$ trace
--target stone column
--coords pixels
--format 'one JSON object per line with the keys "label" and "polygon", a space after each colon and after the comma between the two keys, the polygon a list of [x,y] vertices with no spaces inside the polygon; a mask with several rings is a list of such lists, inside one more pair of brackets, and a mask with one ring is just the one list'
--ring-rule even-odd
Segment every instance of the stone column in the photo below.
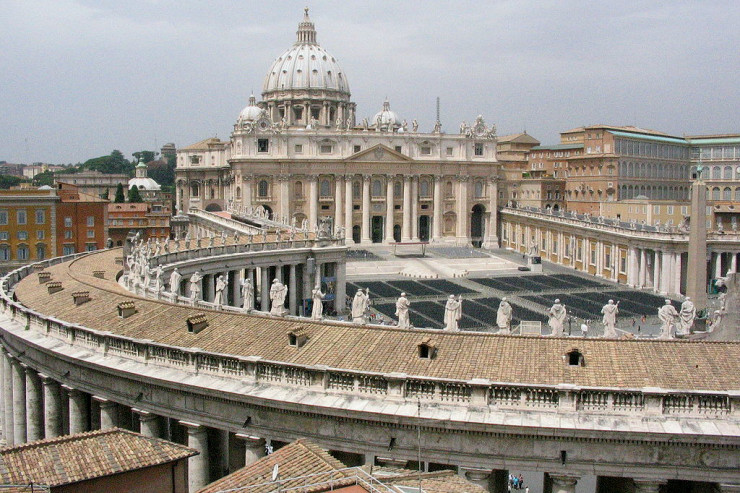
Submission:
{"label": "stone column", "polygon": [[628,252],[628,278],[627,282],[629,286],[633,287],[637,287],[638,283],[637,266],[637,255],[635,247],[629,247]]}
{"label": "stone column", "polygon": [[11,357],[6,351],[3,351],[2,363],[3,369],[3,425],[4,423],[3,434],[7,445],[12,446],[15,444],[14,439],[14,423],[13,400],[13,385]]}
{"label": "stone column", "polygon": [[346,310],[346,262],[337,262],[335,265],[336,282],[335,287],[335,294],[336,298],[335,305],[335,309],[338,315],[344,314]]}
{"label": "stone column", "polygon": [[343,176],[341,175],[335,175],[335,195],[334,199],[335,203],[335,219],[334,230],[335,234],[343,224],[343,182],[342,184]]}
{"label": "stone column", "polygon": [[722,252],[719,252],[715,254],[715,278],[723,277],[722,276]]}
{"label": "stone column", "polygon": [[468,226],[468,219],[470,214],[468,200],[468,184],[469,176],[458,176],[458,195],[457,200],[458,206],[457,229],[457,243],[460,245],[468,245],[470,242],[470,232]]}
{"label": "stone column", "polygon": [[736,273],[737,271],[737,252],[732,252],[731,255],[729,271],[728,272]]}
{"label": "stone column", "polygon": [[646,258],[646,249],[642,248],[640,250],[639,273],[638,288],[644,288],[646,284],[646,269],[647,265]]}
{"label": "stone column", "polygon": [[42,400],[42,391],[41,380],[38,374],[34,369],[25,367],[26,391],[27,427],[27,441],[36,441],[44,438]]}
{"label": "stone column", "polygon": [[345,175],[345,190],[344,205],[345,209],[344,212],[345,216],[344,221],[344,225],[346,229],[345,242],[346,244],[350,245],[354,243],[352,234],[353,222],[353,179],[352,175]]}
{"label": "stone column", "polygon": [[269,293],[270,287],[269,272],[269,268],[266,266],[261,266],[261,311],[266,312],[270,312],[270,304]]}
{"label": "stone column", "polygon": [[81,433],[87,431],[87,416],[88,408],[85,394],[78,390],[64,385],[63,388],[68,391],[69,401],[69,420],[70,434]]}
{"label": "stone column", "polygon": [[244,175],[242,179],[243,181],[243,206],[246,208],[252,207],[252,185],[253,187],[252,175]]}
{"label": "stone column", "polygon": [[402,233],[401,237],[402,241],[411,241],[411,176],[408,175],[404,177],[403,186],[403,208]]}
{"label": "stone column", "polygon": [[25,443],[27,438],[26,429],[26,390],[25,369],[17,359],[13,359],[11,363],[12,371],[13,401],[13,425],[14,443],[16,446]]}
{"label": "stone column", "polygon": [[394,183],[392,175],[386,175],[386,198],[385,203],[386,207],[385,222],[385,243],[390,243],[394,241],[393,233],[394,219],[394,196],[393,191]]}
{"label": "stone column", "polygon": [[371,211],[371,194],[370,190],[371,182],[371,175],[363,175],[362,212],[362,222],[361,243],[368,244],[372,242],[371,237],[370,223]]}
{"label": "stone column", "polygon": [[289,311],[290,315],[296,315],[297,301],[299,297],[296,288],[296,264],[289,264],[289,284],[288,282]]}
{"label": "stone column", "polygon": [[204,287],[203,291],[204,295],[204,301],[213,302],[215,298],[215,283],[217,276],[220,274],[218,273],[204,275],[204,281],[203,279]]}
{"label": "stone column", "polygon": [[244,442],[246,448],[245,453],[245,466],[253,464],[266,455],[265,442],[264,438],[242,434],[235,434],[236,437]]}
{"label": "stone column", "polygon": [[241,283],[242,281],[243,269],[238,269],[230,271],[229,276],[229,286],[231,290],[231,294],[232,306],[238,307],[242,307],[243,301],[241,295]]}
{"label": "stone column", "polygon": [[435,176],[434,181],[433,202],[432,241],[440,241],[442,237],[442,176]]}
{"label": "stone column", "polygon": [[635,488],[635,493],[659,493],[661,485],[665,485],[667,481],[663,480],[643,479],[639,479],[635,478],[633,480]]}
{"label": "stone column", "polygon": [[207,432],[204,426],[194,423],[180,421],[180,424],[187,428],[188,440],[187,446],[196,450],[200,453],[188,459],[188,477],[189,491],[194,492],[202,488],[209,483],[209,470],[208,447]]}
{"label": "stone column", "polygon": [[318,176],[309,176],[309,216],[308,220],[309,226],[309,230],[316,231],[316,229],[318,218]]}
{"label": "stone column", "polygon": [[579,478],[575,476],[555,474],[548,474],[550,479],[552,483],[552,493],[575,493],[575,489],[577,482]]}
{"label": "stone column", "polygon": [[674,265],[672,280],[673,278],[673,285],[672,292],[676,294],[681,294],[681,285],[682,269],[682,265],[681,258],[682,256],[680,252],[674,254],[673,267]]}
{"label": "stone column", "polygon": [[419,226],[419,216],[418,212],[419,204],[419,176],[415,175],[412,179],[411,200],[411,208],[412,212],[411,223],[411,237],[412,241],[419,241],[419,236],[418,232]]}
{"label": "stone column", "polygon": [[113,428],[117,426],[118,416],[118,406],[116,403],[101,397],[93,396],[93,399],[98,403],[100,410],[100,429],[104,430]]}
{"label": "stone column", "polygon": [[290,183],[291,175],[280,175],[278,178],[279,187],[280,189],[279,206],[279,210],[278,214],[282,217],[289,218],[290,214]]}
{"label": "stone column", "polygon": [[45,375],[40,375],[42,379],[43,390],[44,394],[44,434],[46,439],[57,437],[62,434],[62,413],[60,389],[59,383]]}
{"label": "stone column", "polygon": [[659,253],[657,250],[653,250],[653,289],[656,293],[659,292],[660,280],[660,271],[661,273],[660,262],[661,262]]}
{"label": "stone column", "polygon": [[662,294],[667,294],[668,290],[668,281],[670,277],[670,269],[671,265],[670,258],[670,254],[665,251],[661,251],[661,266],[660,287],[659,292]]}
{"label": "stone column", "polygon": [[160,434],[159,417],[147,411],[133,408],[132,411],[138,415],[140,424],[140,432],[143,436],[153,438],[159,438]]}
{"label": "stone column", "polygon": [[490,491],[491,470],[481,469],[467,468],[461,467],[460,470],[463,474],[465,479],[470,482],[479,486],[485,490]]}

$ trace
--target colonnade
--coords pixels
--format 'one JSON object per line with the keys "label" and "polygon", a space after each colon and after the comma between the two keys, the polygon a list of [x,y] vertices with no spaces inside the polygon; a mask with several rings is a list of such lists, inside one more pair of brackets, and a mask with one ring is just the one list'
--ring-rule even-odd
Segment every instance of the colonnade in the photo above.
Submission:
{"label": "colonnade", "polygon": [[679,295],[685,291],[681,281],[685,277],[684,264],[685,253],[678,251],[671,251],[648,248],[630,247],[628,251],[628,271],[627,284],[638,289],[652,288],[655,293]]}
{"label": "colonnade", "polygon": [[737,272],[738,262],[738,256],[740,253],[736,252],[719,252],[715,251],[711,253],[710,265],[711,271],[711,277],[714,278],[724,277],[728,272]]}

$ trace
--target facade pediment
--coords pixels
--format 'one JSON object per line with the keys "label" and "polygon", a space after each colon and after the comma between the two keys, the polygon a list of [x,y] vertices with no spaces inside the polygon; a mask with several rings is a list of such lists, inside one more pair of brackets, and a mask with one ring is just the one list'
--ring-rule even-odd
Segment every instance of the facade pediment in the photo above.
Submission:
{"label": "facade pediment", "polygon": [[413,162],[413,159],[386,146],[382,144],[378,144],[374,146],[359,152],[347,158],[347,161],[354,162],[396,162],[400,161],[407,162]]}

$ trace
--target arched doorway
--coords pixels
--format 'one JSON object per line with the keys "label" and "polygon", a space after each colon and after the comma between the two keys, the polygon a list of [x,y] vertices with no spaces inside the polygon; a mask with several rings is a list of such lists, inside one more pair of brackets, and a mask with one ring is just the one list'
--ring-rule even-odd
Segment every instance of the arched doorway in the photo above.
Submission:
{"label": "arched doorway", "polygon": [[420,241],[429,241],[430,236],[429,232],[430,228],[430,216],[426,215],[419,216],[419,237]]}
{"label": "arched doorway", "polygon": [[397,224],[395,224],[393,228],[393,237],[395,242],[401,242],[401,226]]}
{"label": "arched doorway", "polygon": [[205,209],[208,212],[218,212],[222,211],[222,209],[219,204],[214,203],[210,203],[212,204],[208,204]]}
{"label": "arched doorway", "polygon": [[352,240],[353,240],[355,244],[359,244],[361,241],[361,227],[358,225],[354,225],[352,228]]}
{"label": "arched doorway", "polygon": [[371,237],[372,243],[382,243],[383,239],[383,226],[384,220],[383,216],[372,216],[371,233]]}
{"label": "arched doorway", "polygon": [[477,203],[472,209],[471,220],[471,241],[473,246],[477,248],[481,247],[483,241],[484,227],[485,207]]}
{"label": "arched doorway", "polygon": [[273,214],[273,213],[272,209],[269,206],[265,205],[260,206],[266,211],[268,220],[269,219],[272,218]]}

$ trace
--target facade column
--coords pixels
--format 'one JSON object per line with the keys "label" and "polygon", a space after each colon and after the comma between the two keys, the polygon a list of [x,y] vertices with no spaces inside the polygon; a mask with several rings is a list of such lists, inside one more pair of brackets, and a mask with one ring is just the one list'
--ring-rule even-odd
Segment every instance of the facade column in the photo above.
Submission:
{"label": "facade column", "polygon": [[59,383],[45,375],[40,375],[42,379],[43,390],[44,394],[44,426],[45,430],[44,437],[47,439],[57,437],[62,434],[62,414],[60,388]]}
{"label": "facade column", "polygon": [[419,216],[418,212],[419,202],[419,175],[412,176],[411,201],[411,209],[412,213],[411,222],[411,240],[417,242],[419,241],[419,236],[418,232],[419,226]]}
{"label": "facade column", "polygon": [[579,478],[574,476],[566,475],[552,474],[548,474],[549,478],[552,483],[552,493],[575,493],[576,489],[576,485]]}
{"label": "facade column", "polygon": [[345,244],[350,245],[354,243],[353,238],[353,179],[352,175],[346,175],[344,179],[345,187],[344,208],[345,206],[344,215],[345,213],[344,224],[346,230],[345,239]]}
{"label": "facade column", "polygon": [[719,252],[715,254],[715,278],[719,278],[722,277],[722,254],[723,253]]}
{"label": "facade column", "polygon": [[[487,248],[496,248],[499,246],[498,227],[498,177],[493,177],[489,182],[489,220],[485,234]],[[558,260],[562,263],[562,256],[558,253]],[[558,241],[558,249],[560,252],[561,241]]]}
{"label": "facade column", "polygon": [[604,257],[603,252],[604,248],[603,247],[603,243],[599,240],[597,240],[596,245],[596,276],[603,277],[603,261]]}
{"label": "facade column", "polygon": [[159,417],[147,411],[133,408],[132,411],[138,415],[140,424],[140,432],[143,436],[153,438],[159,438],[160,434]]}
{"label": "facade column", "polygon": [[636,287],[638,283],[637,278],[638,279],[636,266],[637,262],[636,257],[637,257],[636,248],[631,246],[628,249],[628,275],[627,284],[632,287]]}
{"label": "facade column", "polygon": [[653,289],[656,293],[659,292],[659,282],[661,269],[660,268],[660,256],[657,250],[653,250]]}
{"label": "facade column", "polygon": [[3,386],[3,434],[7,445],[12,446],[15,444],[14,439],[14,423],[13,400],[13,383],[11,357],[6,351],[3,351],[2,363],[3,369]]}
{"label": "facade column", "polygon": [[85,394],[78,390],[64,385],[63,388],[68,391],[69,401],[69,422],[70,434],[81,433],[87,431],[87,416],[88,408]]}
{"label": "facade column", "polygon": [[457,201],[458,205],[457,230],[456,234],[458,245],[468,245],[470,242],[470,232],[468,226],[468,218],[470,214],[468,200],[468,184],[469,176],[458,176],[458,194]]}
{"label": "facade column", "polygon": [[98,403],[100,410],[100,429],[104,430],[113,428],[117,426],[118,416],[118,404],[101,397],[93,396],[93,399]]}
{"label": "facade column", "polygon": [[669,283],[671,267],[671,257],[669,253],[665,251],[661,251],[661,263],[662,267],[661,272],[660,293],[667,294],[669,290]]}
{"label": "facade column", "polygon": [[242,434],[236,434],[236,437],[244,442],[245,446],[245,466],[251,465],[266,455],[265,440],[264,438]]}
{"label": "facade column", "polygon": [[269,299],[270,282],[269,277],[269,268],[266,266],[261,266],[261,311],[266,312],[270,312]]}
{"label": "facade column", "polygon": [[433,205],[433,214],[432,239],[435,241],[440,241],[442,237],[442,177],[436,175],[434,178]]}
{"label": "facade column", "polygon": [[730,266],[728,272],[736,273],[737,271],[737,252],[732,252],[731,255],[730,262]]}
{"label": "facade column", "polygon": [[674,263],[673,276],[672,278],[674,283],[673,286],[673,290],[672,290],[675,294],[680,295],[681,293],[682,264],[681,259],[682,256],[680,252],[674,253],[674,258],[673,265]]}
{"label": "facade column", "polygon": [[13,423],[14,445],[20,445],[26,442],[27,435],[26,432],[26,389],[25,370],[19,360],[13,359],[11,363],[12,371],[13,401]]}
{"label": "facade column", "polygon": [[289,264],[289,284],[288,288],[289,304],[289,311],[290,315],[296,315],[297,301],[299,298],[298,292],[296,290],[296,264]]}
{"label": "facade column", "polygon": [[403,204],[402,227],[401,241],[411,241],[411,176],[406,175],[403,181]]}
{"label": "facade column", "polygon": [[38,374],[34,369],[25,367],[26,376],[26,399],[27,421],[27,441],[36,441],[44,438],[43,419],[43,409],[41,380]]}
{"label": "facade column", "polygon": [[485,490],[490,492],[491,470],[482,469],[466,468],[461,467],[460,470],[464,475],[464,478],[468,481],[479,486]]}
{"label": "facade column", "polygon": [[393,233],[394,219],[394,198],[393,191],[394,183],[392,175],[386,175],[386,195],[385,234],[385,243],[390,243],[394,241]]}
{"label": "facade column", "polygon": [[186,427],[188,436],[188,447],[198,450],[199,454],[188,459],[188,483],[190,492],[194,492],[202,488],[209,483],[209,471],[208,448],[207,432],[205,428],[198,424],[182,421],[179,423]]}
{"label": "facade column", "polygon": [[243,301],[241,295],[241,286],[243,273],[243,269],[238,269],[229,272],[229,288],[230,286],[232,297],[231,295],[232,306],[237,307],[242,307]]}
{"label": "facade column", "polygon": [[242,203],[245,209],[251,207],[252,207],[252,197],[253,175],[244,175],[242,178],[243,182],[242,191],[243,200]]}
{"label": "facade column", "polygon": [[363,175],[362,202],[362,220],[361,243],[364,244],[371,244],[371,239],[370,225],[371,201],[370,195],[371,175]]}
{"label": "facade column", "polygon": [[287,220],[288,224],[290,224],[290,205],[291,200],[290,193],[290,185],[291,175],[280,175],[278,178],[280,192],[279,215]]}
{"label": "facade column", "polygon": [[309,224],[309,231],[316,231],[317,224],[318,218],[318,176],[309,176],[309,216],[308,220]]}
{"label": "facade column", "polygon": [[640,249],[639,274],[638,288],[644,288],[646,284],[646,276],[647,260],[646,249]]}
{"label": "facade column", "polygon": [[335,309],[338,315],[344,314],[346,310],[346,262],[337,262],[335,265]]}
{"label": "facade column", "polygon": [[635,488],[635,493],[659,493],[661,486],[667,483],[667,481],[656,480],[640,479],[633,479],[634,484]]}
{"label": "facade column", "polygon": [[335,217],[334,230],[335,236],[338,231],[344,224],[343,193],[344,195],[343,184],[343,175],[335,175],[335,192],[334,196],[335,206]]}

